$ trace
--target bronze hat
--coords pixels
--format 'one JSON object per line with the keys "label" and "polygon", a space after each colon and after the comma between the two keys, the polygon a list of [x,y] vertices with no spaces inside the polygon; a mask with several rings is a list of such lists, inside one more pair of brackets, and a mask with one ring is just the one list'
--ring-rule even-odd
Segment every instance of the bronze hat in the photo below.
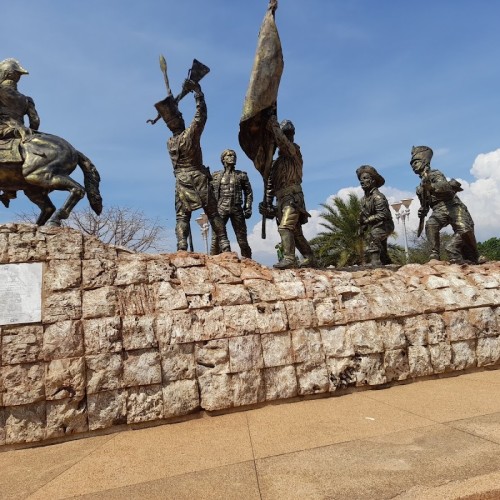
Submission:
{"label": "bronze hat", "polygon": [[427,161],[429,164],[432,158],[433,154],[433,153],[432,149],[426,146],[413,146],[411,152],[412,157],[411,158],[410,164],[415,160],[420,160]]}
{"label": "bronze hat", "polygon": [[364,165],[359,167],[356,171],[357,176],[360,181],[360,179],[362,174],[364,173],[368,173],[373,179],[377,188],[380,187],[385,184],[385,179],[379,174],[375,168],[369,165]]}
{"label": "bronze hat", "polygon": [[169,122],[177,118],[182,118],[182,114],[179,110],[176,100],[173,96],[167,96],[164,100],[160,101],[154,105],[157,110],[164,121],[169,125]]}

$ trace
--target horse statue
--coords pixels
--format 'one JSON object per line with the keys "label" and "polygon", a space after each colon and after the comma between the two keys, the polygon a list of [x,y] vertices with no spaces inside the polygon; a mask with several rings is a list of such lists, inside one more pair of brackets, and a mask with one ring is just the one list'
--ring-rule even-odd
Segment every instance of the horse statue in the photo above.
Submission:
{"label": "horse statue", "polygon": [[[71,212],[78,202],[87,194],[90,206],[98,216],[102,210],[102,200],[99,189],[100,177],[96,168],[88,158],[63,139],[54,135],[38,132],[33,132],[32,136],[24,142],[19,141],[20,162],[0,163],[0,188],[3,192],[1,200],[7,206],[11,197],[15,197],[15,191],[21,190],[36,205],[40,208],[40,214],[36,222],[37,225],[61,226],[62,220],[68,218]],[[55,190],[68,191],[69,195],[61,207],[57,210],[48,195]],[[83,170],[85,188],[69,176],[78,165]]]}
{"label": "horse statue", "polygon": [[[86,194],[92,209],[99,215],[102,210],[102,200],[99,190],[100,177],[96,168],[88,158],[63,139],[57,136],[38,131],[40,122],[33,100],[18,91],[17,84],[21,76],[29,73],[14,59],[7,59],[0,62],[0,191],[0,200],[7,208],[11,199],[16,197],[16,192],[21,190],[41,211],[36,223],[42,225],[61,226],[62,220],[67,219],[75,206]],[[62,206],[57,210],[48,195],[55,190],[68,191],[69,195]],[[70,177],[77,165],[82,169],[84,177],[84,187]],[[29,117],[29,128],[24,125],[24,116]]]}

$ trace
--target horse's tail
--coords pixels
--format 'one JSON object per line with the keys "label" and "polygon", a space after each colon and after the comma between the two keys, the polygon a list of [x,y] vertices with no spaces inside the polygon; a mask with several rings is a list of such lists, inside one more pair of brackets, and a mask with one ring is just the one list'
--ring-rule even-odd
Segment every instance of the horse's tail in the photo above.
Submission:
{"label": "horse's tail", "polygon": [[102,211],[102,198],[99,190],[100,176],[94,164],[82,153],[78,151],[78,163],[83,172],[84,178],[84,184],[87,196],[91,207],[98,216]]}

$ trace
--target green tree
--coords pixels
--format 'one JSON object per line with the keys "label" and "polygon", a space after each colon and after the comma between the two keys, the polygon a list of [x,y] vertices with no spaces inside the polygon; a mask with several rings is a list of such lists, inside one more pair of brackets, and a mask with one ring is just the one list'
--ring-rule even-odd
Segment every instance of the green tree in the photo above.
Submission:
{"label": "green tree", "polygon": [[485,241],[478,243],[478,250],[480,255],[486,257],[486,259],[495,261],[500,260],[500,238],[493,237]]}
{"label": "green tree", "polygon": [[358,265],[364,263],[364,242],[358,231],[358,222],[361,206],[357,194],[350,192],[347,201],[335,195],[331,204],[326,203],[321,206],[326,210],[319,215],[325,221],[320,223],[325,229],[310,241],[311,246],[320,265],[326,267],[330,265],[341,267],[349,265]]}

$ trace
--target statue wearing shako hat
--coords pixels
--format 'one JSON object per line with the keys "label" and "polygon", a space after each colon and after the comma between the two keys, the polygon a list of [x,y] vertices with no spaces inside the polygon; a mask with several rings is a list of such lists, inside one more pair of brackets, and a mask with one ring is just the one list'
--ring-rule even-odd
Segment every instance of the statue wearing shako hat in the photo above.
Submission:
{"label": "statue wearing shako hat", "polygon": [[[173,135],[168,139],[167,146],[173,166],[176,182],[175,197],[177,250],[187,250],[190,233],[190,220],[193,211],[203,208],[218,240],[220,251],[225,252],[231,251],[225,226],[217,211],[217,203],[210,182],[210,173],[208,168],[203,165],[201,142],[201,136],[207,120],[207,109],[203,93],[199,82],[210,69],[195,59],[187,79],[184,82],[182,92],[176,97],[172,96],[167,75],[165,58],[161,56],[160,65],[163,72],[168,95],[165,99],[155,104],[158,114],[157,118],[148,121],[153,124],[162,118]],[[194,93],[196,108],[195,114],[190,126],[186,128],[183,116],[179,109],[178,104],[181,99],[190,92]]]}
{"label": "statue wearing shako hat", "polygon": [[385,184],[385,179],[379,174],[375,168],[369,165],[363,165],[356,170],[357,177],[364,192],[364,196],[361,200],[361,207],[359,219],[360,233],[363,236],[365,244],[365,252],[367,263],[373,266],[392,264],[391,260],[388,254],[387,244],[387,240],[394,230],[394,224],[387,199],[384,194],[379,191],[379,188]]}
{"label": "statue wearing shako hat", "polygon": [[[425,146],[413,146],[411,152],[411,159],[410,164],[413,170],[421,178],[421,184],[416,188],[416,193],[420,201],[421,207],[418,212],[420,220],[417,236],[421,234],[425,226],[425,234],[431,246],[430,259],[440,259],[440,230],[449,225],[453,228],[454,233],[446,248],[451,262],[461,263],[465,261],[477,264],[479,257],[474,230],[474,223],[466,205],[458,198],[457,193],[463,190],[460,183],[454,179],[448,180],[442,172],[436,169],[431,169],[430,164],[433,154],[432,148]],[[426,223],[425,218],[431,208],[432,212]]]}

